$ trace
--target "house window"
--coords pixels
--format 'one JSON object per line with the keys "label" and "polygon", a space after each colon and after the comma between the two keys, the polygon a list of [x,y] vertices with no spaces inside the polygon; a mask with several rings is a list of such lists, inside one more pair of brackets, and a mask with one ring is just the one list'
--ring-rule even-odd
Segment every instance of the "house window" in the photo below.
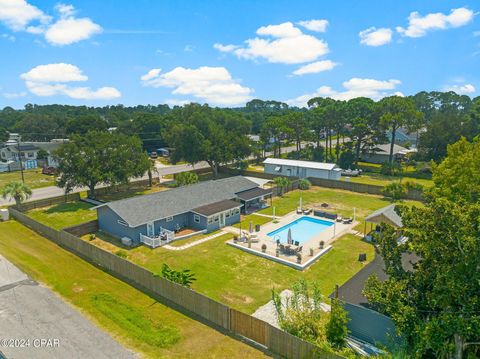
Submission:
{"label": "house window", "polygon": [[282,167],[279,166],[275,167],[274,171],[275,170],[277,172],[281,172],[281,168]]}
{"label": "house window", "polygon": [[200,223],[200,216],[196,214],[194,216],[194,222],[196,223]]}
{"label": "house window", "polygon": [[128,225],[125,221],[121,220],[116,221],[119,222],[117,223],[124,226],[128,226]]}
{"label": "house window", "polygon": [[170,217],[166,217],[166,222],[170,222],[173,221],[173,216],[168,216]]}
{"label": "house window", "polygon": [[234,215],[238,215],[240,213],[240,209],[238,208],[236,208],[234,212]]}
{"label": "house window", "polygon": [[213,222],[213,217],[208,217],[207,223],[210,224],[214,223]]}
{"label": "house window", "polygon": [[230,217],[231,211],[227,211],[226,214],[226,218]]}
{"label": "house window", "polygon": [[218,215],[214,217],[214,221],[217,222],[219,221],[219,216]]}

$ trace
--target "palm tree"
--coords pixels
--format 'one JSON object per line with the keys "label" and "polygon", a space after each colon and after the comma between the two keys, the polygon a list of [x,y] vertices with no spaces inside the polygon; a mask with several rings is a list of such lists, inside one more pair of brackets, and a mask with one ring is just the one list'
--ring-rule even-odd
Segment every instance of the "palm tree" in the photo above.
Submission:
{"label": "palm tree", "polygon": [[274,178],[274,180],[275,185],[280,189],[279,195],[282,196],[290,184],[290,180],[286,177],[278,177]]}
{"label": "palm tree", "polygon": [[30,198],[32,194],[32,191],[30,187],[24,183],[12,181],[6,184],[3,188],[1,193],[4,200],[8,197],[15,200],[17,206],[19,205],[24,201]]}

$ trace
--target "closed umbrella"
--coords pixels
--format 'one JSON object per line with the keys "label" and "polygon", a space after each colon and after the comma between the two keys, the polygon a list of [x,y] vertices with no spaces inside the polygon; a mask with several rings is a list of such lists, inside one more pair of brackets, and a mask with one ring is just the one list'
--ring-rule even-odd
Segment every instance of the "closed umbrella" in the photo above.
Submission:
{"label": "closed umbrella", "polygon": [[287,244],[292,244],[293,242],[291,230],[291,228],[288,229],[287,240]]}
{"label": "closed umbrella", "polygon": [[250,221],[249,226],[249,233],[253,233],[253,225],[252,221]]}

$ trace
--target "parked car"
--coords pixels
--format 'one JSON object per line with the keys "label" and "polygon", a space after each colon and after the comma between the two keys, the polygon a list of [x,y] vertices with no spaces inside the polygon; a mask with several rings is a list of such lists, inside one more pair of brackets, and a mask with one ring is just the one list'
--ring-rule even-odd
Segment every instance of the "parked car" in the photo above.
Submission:
{"label": "parked car", "polygon": [[52,166],[44,166],[42,170],[42,174],[49,175],[54,175],[56,171],[56,168]]}
{"label": "parked car", "polygon": [[150,158],[155,159],[159,158],[158,157],[158,155],[156,151],[152,151],[150,154]]}

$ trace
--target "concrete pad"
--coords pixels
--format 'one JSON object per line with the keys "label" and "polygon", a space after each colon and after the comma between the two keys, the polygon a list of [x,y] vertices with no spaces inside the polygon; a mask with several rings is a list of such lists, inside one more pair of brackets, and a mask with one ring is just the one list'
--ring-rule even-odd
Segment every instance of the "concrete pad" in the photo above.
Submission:
{"label": "concrete pad", "polygon": [[138,356],[123,347],[111,337],[92,323],[73,307],[64,301],[49,289],[33,281],[16,267],[0,255],[0,351],[8,358],[22,359],[37,358],[43,359],[52,358],[135,358]]}

